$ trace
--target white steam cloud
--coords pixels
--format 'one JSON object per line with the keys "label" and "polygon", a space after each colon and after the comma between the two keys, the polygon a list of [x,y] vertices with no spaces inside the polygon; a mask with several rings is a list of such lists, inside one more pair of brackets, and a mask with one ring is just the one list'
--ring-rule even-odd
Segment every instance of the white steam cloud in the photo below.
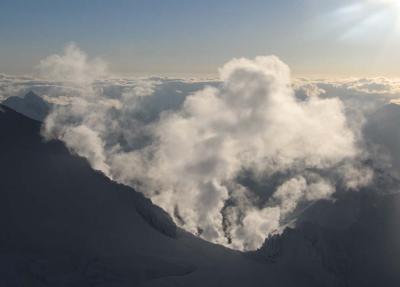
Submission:
{"label": "white steam cloud", "polygon": [[[155,121],[142,121],[135,115],[142,112],[137,104],[144,97],[151,96],[157,84],[146,81],[141,82],[133,89],[118,96],[110,98],[100,89],[95,88],[95,81],[106,74],[105,64],[100,60],[92,61],[75,46],[67,46],[64,55],[53,55],[42,61],[39,68],[42,76],[74,87],[69,104],[55,106],[43,125],[43,135],[48,139],[61,139],[70,150],[87,158],[94,168],[102,171],[114,180],[130,185],[143,193],[168,212],[181,227],[207,240],[242,250],[252,250],[261,246],[268,234],[279,229],[301,205],[321,199],[329,199],[335,191],[337,182],[333,181],[331,175],[350,189],[356,189],[368,183],[372,176],[371,171],[360,165],[361,152],[358,147],[358,137],[348,126],[341,101],[335,98],[320,99],[316,90],[304,100],[297,99],[294,95],[289,67],[273,56],[231,60],[220,69],[221,85],[207,87],[188,96],[178,110],[165,111]],[[279,182],[258,193],[239,179],[248,174],[258,184],[269,182],[274,176],[279,175]]]}

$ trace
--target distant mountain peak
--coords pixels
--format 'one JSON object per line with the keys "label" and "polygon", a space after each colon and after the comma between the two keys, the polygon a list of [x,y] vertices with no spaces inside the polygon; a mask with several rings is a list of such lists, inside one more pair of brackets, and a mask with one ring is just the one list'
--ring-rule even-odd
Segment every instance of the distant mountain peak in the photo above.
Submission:
{"label": "distant mountain peak", "polygon": [[35,93],[32,91],[30,91],[22,97],[14,96],[7,98],[2,104],[30,118],[39,121],[44,121],[49,112],[50,108],[50,104],[48,103]]}

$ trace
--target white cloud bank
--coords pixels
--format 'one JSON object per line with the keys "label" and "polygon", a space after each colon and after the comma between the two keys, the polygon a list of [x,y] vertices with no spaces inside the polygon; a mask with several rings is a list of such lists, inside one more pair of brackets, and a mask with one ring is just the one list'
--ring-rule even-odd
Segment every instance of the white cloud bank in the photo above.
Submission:
{"label": "white cloud bank", "polygon": [[[43,60],[39,67],[42,76],[74,86],[73,92],[69,93],[71,104],[55,106],[43,125],[43,135],[48,139],[61,139],[70,150],[88,159],[94,168],[102,171],[114,180],[130,185],[142,192],[169,213],[181,227],[210,241],[241,250],[252,250],[261,246],[268,234],[280,228],[300,205],[322,199],[329,199],[334,192],[336,183],[327,174],[335,173],[348,189],[356,189],[368,183],[372,176],[371,171],[361,165],[359,160],[362,155],[358,143],[359,139],[347,123],[342,102],[336,98],[323,99],[318,96],[319,91],[311,91],[312,96],[302,100],[295,98],[289,67],[273,56],[231,60],[219,70],[221,85],[207,87],[188,96],[179,109],[166,111],[156,120],[148,123],[138,120],[134,115],[140,112],[137,103],[154,92],[154,84],[146,83],[116,97],[106,96],[103,90],[96,88],[95,81],[106,73],[105,64],[100,60],[91,60],[74,45],[67,47],[63,55],[53,55]],[[257,182],[267,182],[275,175],[281,175],[278,183],[269,190],[258,193],[241,183],[238,179],[244,172],[250,172]]]}

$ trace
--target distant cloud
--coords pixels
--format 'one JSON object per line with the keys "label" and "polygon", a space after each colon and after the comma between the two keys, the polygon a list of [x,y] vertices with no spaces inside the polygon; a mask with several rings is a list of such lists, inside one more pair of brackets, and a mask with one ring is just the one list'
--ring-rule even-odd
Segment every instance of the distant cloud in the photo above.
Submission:
{"label": "distant cloud", "polygon": [[46,58],[41,61],[38,67],[40,75],[45,77],[48,80],[58,82],[64,82],[83,87],[87,87],[90,84],[106,75],[107,64],[102,60],[97,58],[92,60],[88,59],[86,54],[73,43],[65,48],[63,55],[53,55]]}

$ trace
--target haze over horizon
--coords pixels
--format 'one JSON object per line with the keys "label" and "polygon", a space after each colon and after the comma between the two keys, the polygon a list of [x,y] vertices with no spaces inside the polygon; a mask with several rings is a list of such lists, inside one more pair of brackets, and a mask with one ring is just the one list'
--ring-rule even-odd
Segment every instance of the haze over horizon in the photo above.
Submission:
{"label": "haze over horizon", "polygon": [[397,52],[400,48],[400,2],[393,0],[384,0],[272,1],[253,0],[244,2],[235,0],[190,2],[176,0],[168,1],[104,1],[100,0],[88,1],[43,1],[3,0],[0,4],[0,65],[2,73],[18,75],[32,74],[40,59],[58,52],[68,43],[74,42],[89,54],[99,56],[109,62],[111,73],[123,75],[217,75],[217,69],[230,59],[237,57],[251,58],[261,55],[276,55],[291,67],[294,75],[300,77],[364,77],[375,76],[400,77],[397,67],[400,57]]}

